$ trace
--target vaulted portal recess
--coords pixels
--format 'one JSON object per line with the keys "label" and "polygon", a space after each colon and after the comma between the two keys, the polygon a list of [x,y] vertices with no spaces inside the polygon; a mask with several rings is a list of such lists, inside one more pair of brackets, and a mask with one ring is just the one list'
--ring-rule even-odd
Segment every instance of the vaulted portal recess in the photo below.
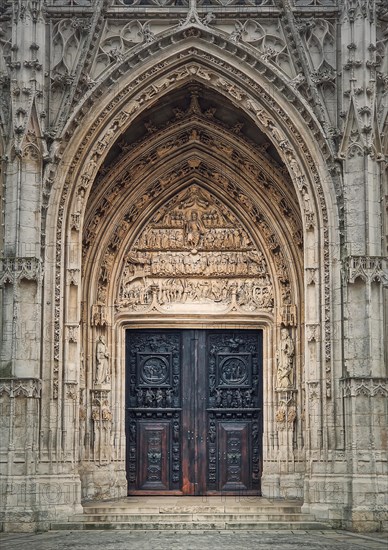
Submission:
{"label": "vaulted portal recess", "polygon": [[126,334],[126,413],[127,473],[129,494],[171,494],[198,495],[223,493],[232,494],[260,494],[262,423],[262,331],[216,330],[128,330]]}
{"label": "vaulted portal recess", "polygon": [[[88,358],[88,373],[95,414],[91,439],[94,454],[102,463],[117,452],[130,494],[160,494],[273,493],[273,486],[280,495],[280,470],[292,476],[292,495],[301,495],[303,476],[304,419],[302,354],[303,268],[302,220],[294,185],[271,140],[241,108],[214,90],[192,82],[163,97],[141,113],[110,147],[88,197],[83,228],[84,355]],[[88,171],[81,178],[78,200],[83,201],[82,181],[87,188]],[[110,422],[109,402],[115,403],[115,424]],[[111,451],[112,441],[121,441]],[[103,135],[97,145],[105,143]]]}

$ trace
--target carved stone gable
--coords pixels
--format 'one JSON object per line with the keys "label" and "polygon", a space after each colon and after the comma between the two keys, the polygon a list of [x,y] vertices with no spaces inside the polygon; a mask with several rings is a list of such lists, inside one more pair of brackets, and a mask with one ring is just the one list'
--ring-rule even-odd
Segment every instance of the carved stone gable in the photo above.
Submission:
{"label": "carved stone gable", "polygon": [[207,191],[196,185],[191,186],[175,196],[154,215],[125,256],[117,306],[120,311],[137,311],[155,308],[163,311],[184,312],[215,312],[229,310],[234,307],[241,311],[273,310],[273,290],[271,280],[263,253],[253,244],[252,240],[230,209]]}

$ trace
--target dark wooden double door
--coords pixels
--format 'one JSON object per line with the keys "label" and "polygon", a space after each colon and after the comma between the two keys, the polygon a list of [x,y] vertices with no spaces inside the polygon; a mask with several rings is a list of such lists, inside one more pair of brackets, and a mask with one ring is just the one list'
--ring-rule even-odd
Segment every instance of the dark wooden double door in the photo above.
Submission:
{"label": "dark wooden double door", "polygon": [[262,420],[262,331],[242,330],[156,330],[126,330],[126,425],[128,494],[171,494],[198,495],[223,493],[232,494],[260,494]]}

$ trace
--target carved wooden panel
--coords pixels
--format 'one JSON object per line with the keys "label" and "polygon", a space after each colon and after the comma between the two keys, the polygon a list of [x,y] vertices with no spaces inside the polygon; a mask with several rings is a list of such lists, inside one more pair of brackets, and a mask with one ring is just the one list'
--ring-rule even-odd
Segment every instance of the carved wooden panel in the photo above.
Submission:
{"label": "carved wooden panel", "polygon": [[166,421],[162,422],[140,420],[139,425],[139,443],[138,447],[139,467],[139,489],[156,490],[165,490],[169,488],[170,453],[169,454],[170,440],[170,422]]}
{"label": "carved wooden panel", "polygon": [[218,421],[219,447],[219,489],[222,491],[248,491],[251,487],[251,459],[250,455],[251,451],[251,446],[249,443],[249,422],[245,421],[231,422]]}
{"label": "carved wooden panel", "polygon": [[127,467],[129,493],[215,494],[220,492],[258,494],[260,487],[262,421],[261,416],[262,391],[261,384],[261,333],[256,331],[167,330],[139,331],[127,331],[127,383],[126,387]]}
{"label": "carved wooden panel", "polygon": [[128,331],[126,345],[127,368],[126,373],[126,387],[127,461],[128,486],[130,491],[165,491],[178,490],[181,485],[181,407],[181,333],[172,331]]}
{"label": "carved wooden panel", "polygon": [[260,491],[261,457],[262,407],[262,351],[261,334],[254,331],[209,331],[207,338],[207,378],[208,395],[207,422],[208,430],[207,437],[208,445],[207,490],[211,492],[225,491],[242,492]]}

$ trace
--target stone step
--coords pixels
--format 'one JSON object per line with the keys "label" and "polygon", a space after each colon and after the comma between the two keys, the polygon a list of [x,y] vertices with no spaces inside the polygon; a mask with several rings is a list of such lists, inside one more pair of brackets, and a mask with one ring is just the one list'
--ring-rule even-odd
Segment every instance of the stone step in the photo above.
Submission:
{"label": "stone step", "polygon": [[113,522],[69,522],[65,523],[51,523],[51,530],[106,530],[161,531],[225,531],[223,530],[246,531],[275,530],[319,530],[330,529],[329,525],[323,523],[312,521],[276,521],[240,522],[227,522],[223,521],[213,522]]}
{"label": "stone step", "polygon": [[314,521],[315,517],[313,515],[297,513],[295,514],[287,514],[276,512],[268,512],[264,514],[242,512],[238,514],[221,513],[215,514],[216,513],[197,514],[199,513],[159,514],[118,513],[100,514],[81,514],[70,517],[69,521],[73,523],[78,522],[88,523],[129,522],[157,522],[161,523],[178,522],[217,522],[221,521],[228,522],[242,522],[247,521],[251,522],[264,521]]}
{"label": "stone step", "polygon": [[178,514],[187,513],[191,514],[200,513],[208,513],[221,514],[228,513],[233,514],[246,513],[265,514],[274,512],[279,514],[288,513],[301,513],[301,506],[294,505],[270,506],[198,506],[188,507],[184,506],[168,507],[154,507],[156,506],[144,507],[114,506],[84,505],[84,514],[99,514],[104,514],[108,515],[115,514]]}

